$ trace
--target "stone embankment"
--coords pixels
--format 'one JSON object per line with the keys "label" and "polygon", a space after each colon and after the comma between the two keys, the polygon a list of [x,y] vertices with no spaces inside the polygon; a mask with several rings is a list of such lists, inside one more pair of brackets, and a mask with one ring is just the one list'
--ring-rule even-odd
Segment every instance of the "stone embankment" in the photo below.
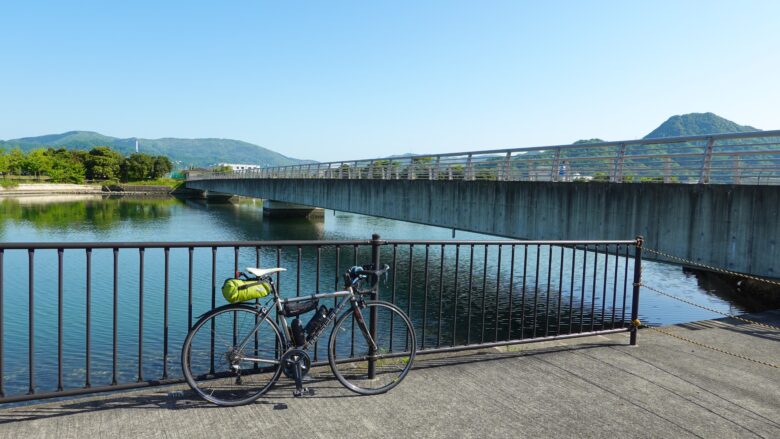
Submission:
{"label": "stone embankment", "polygon": [[0,187],[0,197],[15,196],[45,195],[86,194],[111,195],[109,194],[126,195],[168,195],[175,192],[173,188],[166,186],[132,185],[110,185],[88,184],[67,184],[61,183],[57,184],[41,183],[39,184],[22,184],[12,187]]}

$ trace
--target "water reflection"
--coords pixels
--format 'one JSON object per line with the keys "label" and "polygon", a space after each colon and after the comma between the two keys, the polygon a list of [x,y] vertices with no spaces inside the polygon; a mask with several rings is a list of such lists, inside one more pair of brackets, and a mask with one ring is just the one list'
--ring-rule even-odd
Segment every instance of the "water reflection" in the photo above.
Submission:
{"label": "water reflection", "polygon": [[171,214],[171,208],[182,204],[182,201],[172,197],[153,198],[105,197],[98,195],[67,195],[54,197],[50,196],[9,198],[0,200],[0,228],[10,222],[21,223],[39,229],[69,230],[75,227],[86,227],[102,230],[109,230],[116,227],[123,222],[134,224],[169,218]]}

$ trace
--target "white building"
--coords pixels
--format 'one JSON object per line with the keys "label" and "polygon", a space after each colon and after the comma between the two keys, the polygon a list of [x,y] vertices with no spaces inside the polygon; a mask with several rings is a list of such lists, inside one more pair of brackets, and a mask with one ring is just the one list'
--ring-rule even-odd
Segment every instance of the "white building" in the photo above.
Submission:
{"label": "white building", "polygon": [[250,170],[259,169],[262,167],[260,165],[250,164],[239,164],[223,163],[219,163],[215,166],[220,167],[229,167],[235,172]]}

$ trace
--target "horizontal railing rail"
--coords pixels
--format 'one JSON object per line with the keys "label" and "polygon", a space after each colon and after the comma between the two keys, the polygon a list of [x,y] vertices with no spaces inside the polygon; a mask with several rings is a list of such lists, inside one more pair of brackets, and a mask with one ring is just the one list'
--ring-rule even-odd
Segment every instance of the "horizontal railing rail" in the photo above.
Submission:
{"label": "horizontal railing rail", "polygon": [[[178,355],[185,335],[201,314],[225,303],[218,293],[222,280],[246,266],[282,266],[289,270],[275,275],[278,288],[284,298],[340,290],[341,274],[352,265],[383,262],[392,269],[380,283],[378,299],[391,301],[409,314],[415,326],[420,353],[454,351],[627,331],[631,331],[633,343],[637,332],[631,322],[637,319],[642,240],[562,241],[477,240],[472,241],[374,240],[310,241],[130,242],[70,243],[0,243],[0,403],[23,401],[182,382]],[[313,362],[325,365],[327,343],[320,343],[312,349]]]}
{"label": "horizontal railing rail", "polygon": [[623,183],[636,182],[739,184],[780,184],[780,130],[619,141],[436,154],[428,154],[284,166],[228,172],[188,172],[187,180],[251,178],[272,179],[339,179],[507,181],[552,181],[556,182],[599,181]]}

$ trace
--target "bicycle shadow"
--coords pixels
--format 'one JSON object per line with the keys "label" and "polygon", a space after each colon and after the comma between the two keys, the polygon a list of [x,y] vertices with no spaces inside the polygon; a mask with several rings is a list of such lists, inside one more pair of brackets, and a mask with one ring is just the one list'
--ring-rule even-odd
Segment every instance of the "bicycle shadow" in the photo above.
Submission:
{"label": "bicycle shadow", "polygon": [[[89,399],[65,399],[58,402],[15,407],[0,411],[0,425],[5,424],[75,415],[79,414],[128,409],[171,410],[226,410],[201,399],[193,390],[181,385],[176,385],[140,391],[121,392],[89,397]],[[626,344],[618,341],[603,341],[596,343],[586,343],[513,351],[505,351],[494,348],[476,351],[442,354],[431,354],[418,356],[412,371],[429,369],[471,363],[496,361],[527,356],[533,356],[562,351],[570,351]],[[326,367],[320,371],[314,368],[304,382],[304,386],[314,392],[306,394],[302,400],[345,398],[362,397],[345,388],[335,379]],[[271,390],[252,404],[268,406],[272,410],[285,410],[293,400],[301,400],[293,396],[294,381],[283,377]]]}

